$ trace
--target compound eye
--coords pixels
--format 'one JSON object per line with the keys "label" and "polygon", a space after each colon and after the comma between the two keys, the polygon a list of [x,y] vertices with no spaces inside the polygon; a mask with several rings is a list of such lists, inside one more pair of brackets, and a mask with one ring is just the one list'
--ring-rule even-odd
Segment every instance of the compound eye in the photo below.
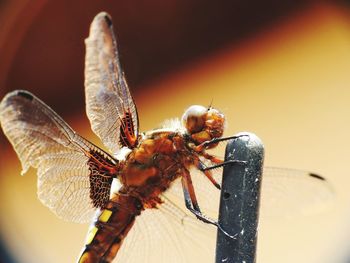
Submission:
{"label": "compound eye", "polygon": [[204,129],[205,122],[208,109],[202,106],[198,105],[193,105],[188,108],[183,115],[182,118],[183,123],[189,134],[197,133],[198,132]]}

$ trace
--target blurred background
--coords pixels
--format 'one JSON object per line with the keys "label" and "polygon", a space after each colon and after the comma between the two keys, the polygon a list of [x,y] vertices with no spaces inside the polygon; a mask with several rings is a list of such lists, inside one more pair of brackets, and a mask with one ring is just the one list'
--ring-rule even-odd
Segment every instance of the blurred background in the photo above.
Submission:
{"label": "blurred background", "polygon": [[[273,1],[211,1],[207,0],[129,1],[92,1],[2,0],[0,4],[0,97],[15,89],[28,89],[57,111],[79,133],[100,145],[91,131],[85,114],[84,95],[84,40],[87,36],[91,20],[101,10],[111,13],[118,39],[121,61],[138,108],[142,131],[151,130],[165,119],[181,116],[184,109],[193,104],[212,105],[226,113],[228,124],[226,136],[242,131],[254,132],[262,139],[266,148],[265,165],[311,170],[321,174],[331,182],[336,193],[334,204],[324,212],[306,217],[297,217],[292,220],[272,222],[267,219],[260,222],[257,262],[272,263],[277,262],[350,263],[350,174],[348,166],[350,159],[349,140],[350,126],[350,4],[346,1]],[[82,248],[88,226],[60,221],[36,198],[36,176],[33,170],[21,178],[19,161],[4,135],[0,132],[0,222],[1,262],[73,262]]]}

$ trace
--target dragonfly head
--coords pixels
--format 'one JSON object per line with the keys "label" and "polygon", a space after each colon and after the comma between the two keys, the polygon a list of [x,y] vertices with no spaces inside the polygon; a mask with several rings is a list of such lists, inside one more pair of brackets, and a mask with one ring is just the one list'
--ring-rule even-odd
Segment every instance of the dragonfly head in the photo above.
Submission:
{"label": "dragonfly head", "polygon": [[185,128],[187,132],[191,137],[195,144],[200,144],[204,142],[212,139],[221,137],[223,135],[225,123],[225,118],[223,114],[219,111],[211,107],[207,108],[203,106],[197,105],[191,105],[185,112],[182,117],[182,121]]}

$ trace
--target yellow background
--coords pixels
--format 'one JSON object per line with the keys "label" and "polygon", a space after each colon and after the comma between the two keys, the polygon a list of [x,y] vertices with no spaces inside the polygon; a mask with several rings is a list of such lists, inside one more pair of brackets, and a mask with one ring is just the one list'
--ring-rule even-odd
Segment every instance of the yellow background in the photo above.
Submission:
{"label": "yellow background", "polygon": [[[257,262],[275,263],[282,262],[312,262],[316,263],[345,262],[345,256],[350,256],[349,246],[350,238],[350,174],[348,165],[350,161],[350,26],[349,13],[336,8],[318,7],[292,17],[238,45],[230,46],[213,55],[202,58],[139,89],[134,95],[138,108],[142,131],[152,129],[165,119],[180,116],[185,108],[193,104],[209,105],[212,100],[214,106],[224,112],[228,121],[226,136],[242,131],[249,131],[258,135],[265,142],[265,165],[305,169],[320,173],[332,183],[336,193],[333,206],[322,213],[306,217],[275,221],[263,220],[260,224]],[[20,262],[73,262],[83,245],[88,226],[64,222],[55,217],[36,197],[36,176],[33,170],[21,178],[19,162],[11,148],[1,149],[0,182],[0,225],[1,235]],[[93,138],[85,116],[73,116],[66,121],[82,135]]]}

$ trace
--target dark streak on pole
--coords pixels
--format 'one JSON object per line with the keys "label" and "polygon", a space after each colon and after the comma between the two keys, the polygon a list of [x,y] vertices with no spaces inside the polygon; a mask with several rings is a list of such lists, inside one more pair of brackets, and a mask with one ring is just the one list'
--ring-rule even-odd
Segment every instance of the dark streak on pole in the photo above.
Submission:
{"label": "dark streak on pole", "polygon": [[219,223],[224,230],[230,234],[236,237],[233,239],[225,235],[222,231],[218,231],[217,235],[216,258],[216,263],[254,263],[256,259],[257,229],[258,225],[260,190],[262,175],[264,152],[263,146],[259,138],[253,134],[249,133],[243,133],[248,135],[239,138],[229,142],[226,148],[225,161],[230,160],[236,160],[247,161],[247,164],[237,164],[227,165],[224,167],[222,183],[221,197],[219,215]]}

